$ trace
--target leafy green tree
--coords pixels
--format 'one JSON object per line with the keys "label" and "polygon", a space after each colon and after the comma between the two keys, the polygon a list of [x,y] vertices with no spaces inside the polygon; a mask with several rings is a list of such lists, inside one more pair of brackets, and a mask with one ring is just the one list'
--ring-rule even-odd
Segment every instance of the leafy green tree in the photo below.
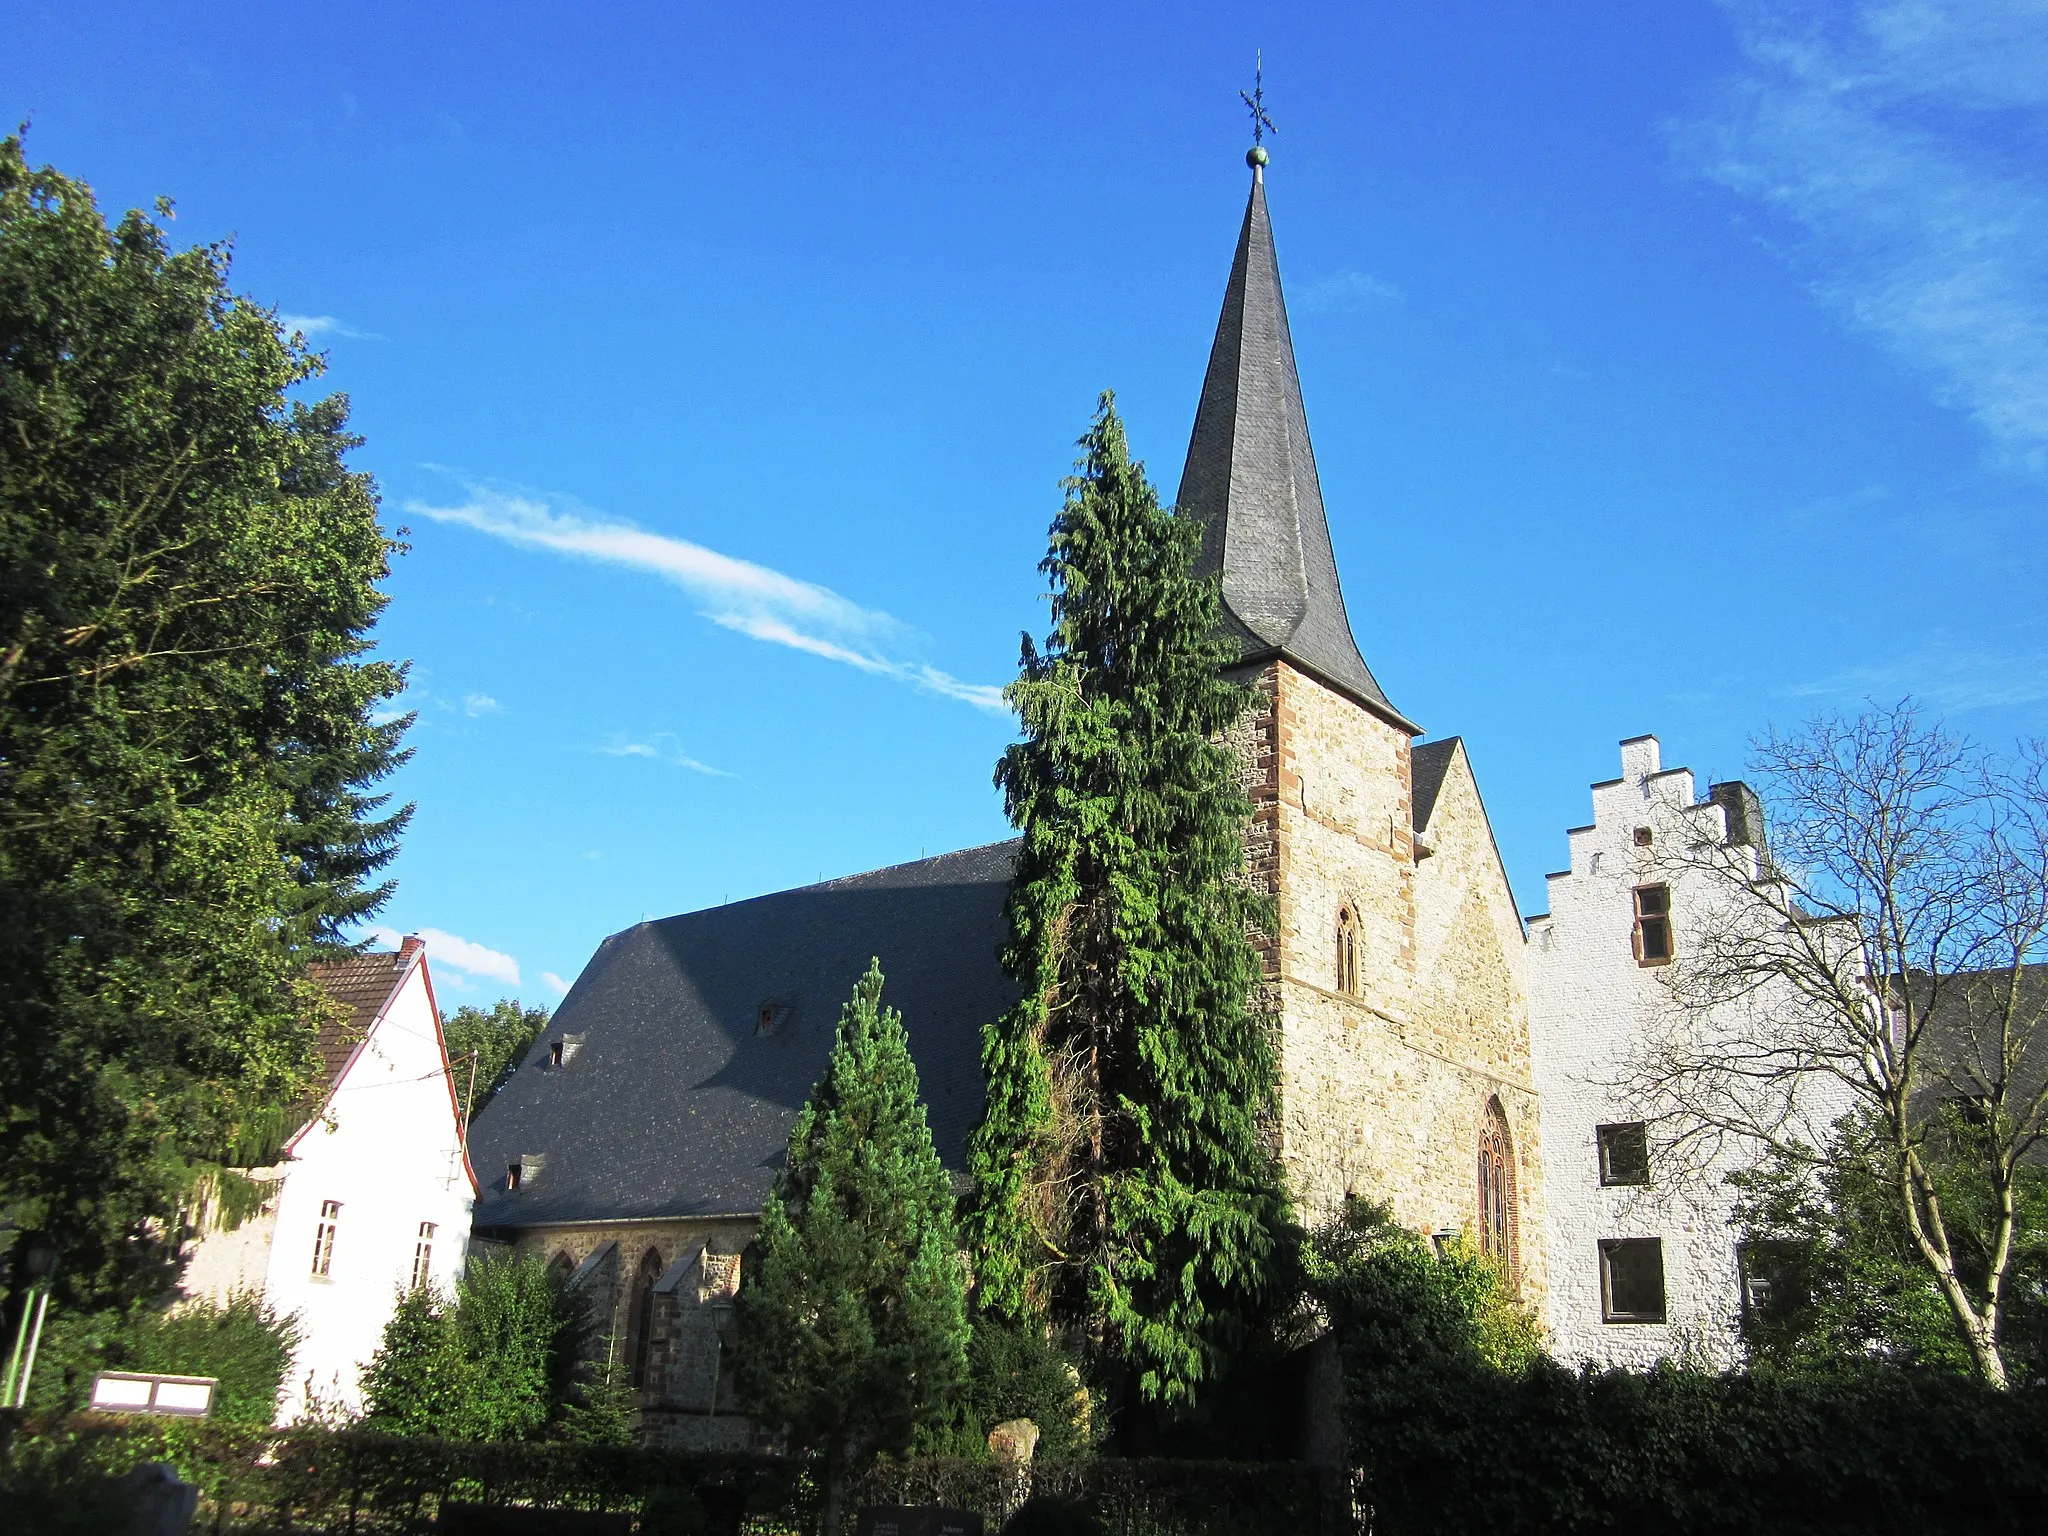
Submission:
{"label": "leafy green tree", "polygon": [[516,1068],[518,1062],[545,1029],[551,1016],[547,1007],[523,1008],[517,999],[504,998],[487,1010],[466,1004],[441,1018],[450,1060],[460,1064],[463,1057],[473,1057],[473,1065],[459,1064],[455,1069],[458,1088],[466,1092],[468,1083],[475,1082],[474,1100],[468,1110],[471,1120],[483,1109]]}
{"label": "leafy green tree", "polygon": [[882,1005],[883,975],[873,963],[841,1013],[832,1054],[792,1132],[786,1163],[766,1203],[756,1241],[754,1265],[739,1294],[737,1366],[742,1394],[757,1418],[822,1451],[826,1463],[826,1536],[836,1534],[850,1470],[878,1452],[903,1452],[920,1428],[944,1417],[965,1374],[968,1330],[948,1177],[934,1149],[901,1016]]}
{"label": "leafy green tree", "polygon": [[393,543],[380,530],[372,481],[349,470],[346,401],[290,399],[322,365],[255,303],[231,293],[224,245],[173,252],[160,222],[137,210],[109,229],[85,183],[26,163],[19,138],[0,140],[0,1213],[59,1245],[58,1305],[122,1308],[161,1293],[174,1267],[180,1208],[205,1193],[246,1206],[237,1162],[309,1084],[315,1021],[329,1004],[304,975],[307,960],[386,899],[377,873],[393,855],[407,812],[386,813],[372,788],[399,763],[407,717],[386,717],[404,669],[366,657]]}
{"label": "leafy green tree", "polygon": [[365,1373],[366,1424],[393,1433],[462,1440],[495,1441],[545,1438],[560,1431],[590,1325],[587,1302],[534,1256],[494,1256],[474,1262],[462,1276],[451,1303],[424,1287],[403,1296]]}
{"label": "leafy green tree", "polygon": [[471,1361],[464,1354],[451,1307],[429,1287],[419,1287],[405,1293],[386,1325],[380,1346],[369,1362],[363,1375],[364,1426],[388,1433],[425,1438],[460,1438],[455,1431],[467,1419],[467,1400],[475,1371]]}
{"label": "leafy green tree", "polygon": [[1161,509],[1105,393],[1051,534],[1052,628],[1043,653],[1024,638],[1021,677],[1008,688],[1025,735],[1003,758],[996,777],[1023,843],[1009,900],[1005,968],[1023,985],[1022,1001],[984,1032],[988,1111],[972,1142],[976,1197],[969,1224],[982,1308],[1015,1318],[1041,1314],[1085,1338],[1099,1361],[1124,1361],[1146,1399],[1184,1404],[1217,1370],[1284,1263],[1292,1225],[1265,1130],[1277,1108],[1271,1019],[1252,1004],[1263,973],[1250,936],[1272,926],[1271,904],[1244,880],[1244,832],[1252,811],[1224,734],[1253,703],[1254,693],[1221,675],[1234,655],[1221,634],[1218,586],[1193,576],[1200,528]]}
{"label": "leafy green tree", "polygon": [[[1973,1373],[1977,1366],[1951,1306],[1921,1256],[1900,1210],[1895,1155],[1874,1115],[1846,1117],[1824,1155],[1811,1158],[1783,1152],[1733,1179],[1742,1193],[1736,1212],[1752,1299],[1743,1321],[1745,1346],[1752,1361],[1796,1369],[1829,1370],[1850,1359]],[[1982,1287],[1989,1272],[2001,1198],[1984,1174],[1983,1127],[1958,1106],[1947,1106],[1923,1136],[1921,1159],[1944,1217],[1957,1268],[1967,1284]],[[2048,1167],[2023,1163],[2011,1184],[2015,1216],[2000,1330],[2001,1352],[2015,1382],[2048,1379]]]}
{"label": "leafy green tree", "polygon": [[562,1438],[581,1444],[621,1446],[633,1445],[639,1416],[638,1399],[616,1334],[607,1336],[603,1357],[586,1362],[561,1416]]}

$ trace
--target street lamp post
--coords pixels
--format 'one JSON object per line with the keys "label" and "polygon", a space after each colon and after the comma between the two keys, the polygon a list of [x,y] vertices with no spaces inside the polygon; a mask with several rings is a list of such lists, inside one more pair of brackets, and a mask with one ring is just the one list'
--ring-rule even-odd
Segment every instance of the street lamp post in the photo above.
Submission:
{"label": "street lamp post", "polygon": [[57,1260],[56,1247],[38,1235],[24,1244],[18,1260],[20,1271],[30,1279],[4,1381],[0,1386],[0,1407],[19,1408],[25,1405],[30,1378],[48,1309],[52,1278]]}

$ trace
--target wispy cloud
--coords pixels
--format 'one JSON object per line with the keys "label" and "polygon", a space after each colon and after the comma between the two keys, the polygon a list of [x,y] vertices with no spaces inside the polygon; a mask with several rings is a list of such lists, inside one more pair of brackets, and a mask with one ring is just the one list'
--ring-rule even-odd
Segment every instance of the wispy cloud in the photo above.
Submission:
{"label": "wispy cloud", "polygon": [[1681,156],[1697,171],[1772,211],[1791,235],[1785,249],[1824,304],[1931,379],[1938,399],[1971,415],[2009,462],[2048,471],[2048,185],[2038,173],[2040,146],[2048,127],[2048,8],[2038,0],[1725,0],[1747,63],[1705,115],[1675,129]]}
{"label": "wispy cloud", "polygon": [[597,747],[596,751],[606,756],[639,758],[657,761],[707,776],[726,778],[737,777],[733,773],[707,764],[681,751],[673,733],[661,732],[644,741],[621,738]]}
{"label": "wispy cloud", "polygon": [[1826,676],[1780,689],[1782,697],[1845,702],[1871,697],[1894,698],[1909,694],[1949,713],[2022,706],[2048,699],[2048,651],[1996,651],[1961,642],[1948,633],[1937,633],[1913,648]]}
{"label": "wispy cloud", "polygon": [[279,324],[286,332],[300,332],[310,341],[326,337],[353,340],[383,340],[387,338],[377,333],[357,328],[334,316],[281,313],[276,317]]}
{"label": "wispy cloud", "polygon": [[999,713],[1007,710],[998,687],[964,682],[935,667],[904,657],[917,638],[908,626],[884,612],[864,607],[829,589],[685,540],[654,533],[528,493],[517,493],[482,484],[465,483],[465,501],[444,507],[413,499],[405,510],[438,521],[466,526],[523,547],[629,567],[665,578],[691,595],[702,616],[723,627],[769,643],[785,646]]}
{"label": "wispy cloud", "polygon": [[1294,308],[1308,314],[1357,314],[1389,309],[1405,303],[1405,294],[1398,286],[1366,272],[1351,270],[1309,282],[1296,290]]}
{"label": "wispy cloud", "polygon": [[[429,959],[435,965],[476,977],[482,977],[517,987],[521,981],[520,969],[514,957],[435,928],[418,929],[417,936],[425,943]],[[396,947],[404,936],[394,929],[380,926],[371,929],[371,935],[376,941]]]}
{"label": "wispy cloud", "polygon": [[566,995],[570,989],[570,983],[551,971],[542,971],[541,979],[558,997]]}
{"label": "wispy cloud", "polygon": [[478,718],[486,715],[503,713],[503,706],[492,696],[479,692],[472,692],[465,695],[463,703],[463,711],[469,718]]}

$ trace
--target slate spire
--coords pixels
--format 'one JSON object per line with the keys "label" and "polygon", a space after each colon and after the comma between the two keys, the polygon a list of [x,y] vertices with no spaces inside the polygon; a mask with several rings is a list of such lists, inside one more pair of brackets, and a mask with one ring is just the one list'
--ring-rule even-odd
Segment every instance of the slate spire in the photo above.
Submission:
{"label": "slate spire", "polygon": [[1266,151],[1256,147],[1247,157],[1253,179],[1176,502],[1204,526],[1200,573],[1221,571],[1225,621],[1247,662],[1282,657],[1407,730],[1416,730],[1392,705],[1369,670],[1352,635],[1335,565],[1282,294],[1263,184]]}

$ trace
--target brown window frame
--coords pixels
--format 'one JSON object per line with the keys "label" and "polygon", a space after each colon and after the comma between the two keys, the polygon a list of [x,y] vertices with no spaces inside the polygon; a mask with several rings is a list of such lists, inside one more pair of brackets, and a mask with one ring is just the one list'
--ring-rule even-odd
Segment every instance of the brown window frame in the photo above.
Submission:
{"label": "brown window frame", "polygon": [[433,1246],[438,1226],[432,1222],[421,1222],[418,1228],[412,1278],[412,1289],[417,1290],[426,1286],[430,1280]]}
{"label": "brown window frame", "polygon": [[[1645,1187],[1652,1183],[1646,1122],[1618,1122],[1599,1125],[1595,1128],[1600,1180],[1602,1187]],[[1641,1177],[1626,1176],[1629,1170],[1617,1170],[1616,1143],[1624,1142],[1632,1134],[1637,1140],[1637,1147],[1633,1151]]]}
{"label": "brown window frame", "polygon": [[323,1200],[317,1227],[311,1274],[314,1278],[325,1279],[331,1278],[331,1267],[334,1244],[342,1208],[341,1201]]}
{"label": "brown window frame", "polygon": [[[1657,882],[1635,886],[1632,891],[1632,908],[1634,919],[1632,935],[1633,952],[1638,966],[1649,967],[1669,964],[1675,956],[1675,931],[1671,913],[1670,888],[1667,883]],[[1645,937],[1653,925],[1661,928],[1663,954],[1649,955]],[[1661,908],[1653,911],[1645,911],[1645,898],[1654,895],[1661,901]]]}
{"label": "brown window frame", "polygon": [[[1667,1323],[1669,1307],[1667,1272],[1664,1263],[1661,1237],[1600,1239],[1600,1286],[1603,1323],[1627,1325],[1654,1325]],[[1655,1256],[1658,1305],[1655,1310],[1620,1310],[1615,1306],[1613,1264],[1616,1256],[1625,1253],[1651,1253]]]}

